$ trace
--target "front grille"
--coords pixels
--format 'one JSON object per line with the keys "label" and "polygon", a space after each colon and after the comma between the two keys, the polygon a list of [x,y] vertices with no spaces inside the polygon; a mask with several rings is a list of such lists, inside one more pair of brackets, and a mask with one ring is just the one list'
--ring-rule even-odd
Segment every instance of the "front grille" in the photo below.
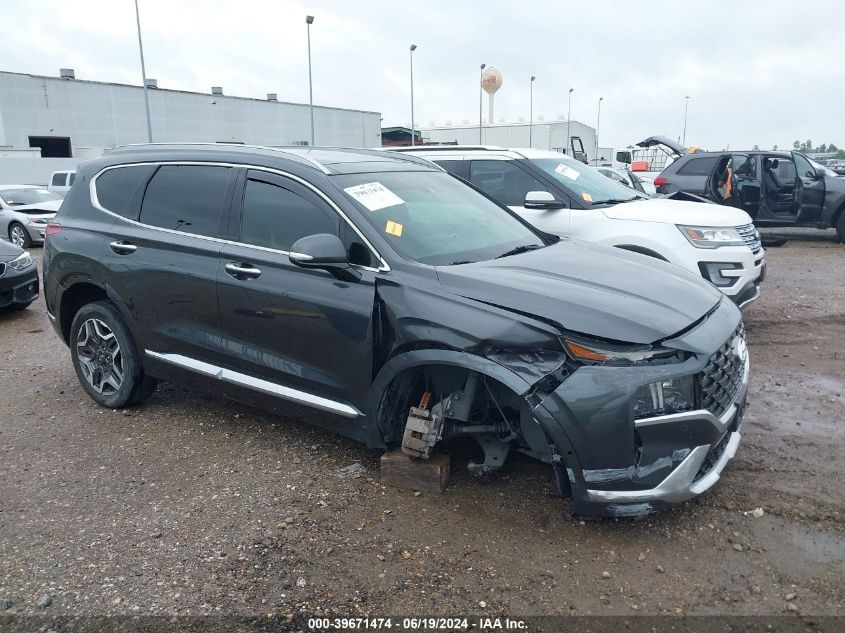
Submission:
{"label": "front grille", "polygon": [[745,358],[736,353],[745,349],[745,334],[744,327],[741,322],[734,332],[728,339],[710,358],[703,371],[699,376],[699,383],[701,407],[709,411],[716,416],[721,416],[734,401],[742,383],[744,371]]}
{"label": "front grille", "polygon": [[753,224],[748,224],[746,225],[736,227],[736,230],[750,249],[755,255],[759,253],[762,248],[759,234]]}

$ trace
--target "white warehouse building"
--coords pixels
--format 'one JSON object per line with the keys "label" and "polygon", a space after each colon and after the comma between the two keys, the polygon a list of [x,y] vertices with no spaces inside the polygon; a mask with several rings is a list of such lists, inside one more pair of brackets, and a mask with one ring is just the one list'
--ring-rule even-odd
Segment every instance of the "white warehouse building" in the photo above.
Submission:
{"label": "white warehouse building", "polygon": [[485,124],[481,127],[481,138],[479,142],[479,125],[469,125],[420,128],[419,132],[424,142],[437,143],[455,143],[462,145],[491,145],[512,148],[532,148],[563,152],[567,147],[567,133],[581,139],[589,161],[594,159],[596,151],[596,129],[573,119],[570,124],[566,121],[554,121],[535,121],[531,126],[524,122],[489,125]]}
{"label": "white warehouse building", "polygon": [[[143,88],[139,86],[76,79],[72,69],[62,69],[61,78],[0,71],[0,184],[16,176],[15,163],[39,155],[54,160],[57,169],[100,154],[103,149],[119,145],[148,142]],[[308,104],[281,102],[272,93],[265,100],[224,95],[222,88],[214,87],[209,94],[158,88],[154,79],[147,79],[153,142],[220,142],[275,146],[310,144],[311,126]],[[379,112],[314,106],[315,145],[328,146],[379,147],[381,143],[381,117]]]}

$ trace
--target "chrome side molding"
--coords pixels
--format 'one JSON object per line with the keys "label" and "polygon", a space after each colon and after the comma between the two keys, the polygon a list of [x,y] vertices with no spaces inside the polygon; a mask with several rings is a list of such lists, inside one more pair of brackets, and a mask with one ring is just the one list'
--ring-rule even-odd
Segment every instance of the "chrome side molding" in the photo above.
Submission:
{"label": "chrome side molding", "polygon": [[263,393],[332,413],[348,418],[355,418],[364,414],[352,405],[325,398],[245,374],[231,370],[178,354],[157,352],[150,350],[145,350],[145,354],[152,358],[189,370],[208,377],[251,389]]}

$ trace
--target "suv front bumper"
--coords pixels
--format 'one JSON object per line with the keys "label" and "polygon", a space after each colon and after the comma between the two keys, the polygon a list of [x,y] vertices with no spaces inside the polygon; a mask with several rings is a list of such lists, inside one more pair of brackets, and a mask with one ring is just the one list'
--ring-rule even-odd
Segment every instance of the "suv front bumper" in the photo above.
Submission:
{"label": "suv front bumper", "polygon": [[677,503],[685,501],[706,492],[716,484],[723,470],[734,456],[741,440],[740,430],[747,394],[750,363],[746,360],[742,385],[734,401],[721,416],[717,417],[707,410],[701,410],[637,420],[634,425],[638,429],[669,424],[688,423],[711,426],[719,439],[715,444],[702,444],[694,447],[674,470],[653,488],[640,490],[587,490],[589,501],[599,503],[639,503],[646,502]]}
{"label": "suv front bumper", "polygon": [[703,278],[711,282],[734,302],[738,307],[743,308],[760,297],[760,286],[765,279],[766,269],[766,263],[763,250],[754,256],[748,249],[743,249],[737,254],[728,253],[728,249],[714,249],[713,260],[703,260],[698,262],[698,266]]}
{"label": "suv front bumper", "polygon": [[[580,367],[533,408],[532,417],[546,433],[556,480],[562,493],[572,498],[575,514],[606,516],[626,516],[643,514],[702,495],[716,484],[741,441],[741,427],[748,390],[750,363],[745,349],[741,323],[737,325],[738,310],[728,300],[698,326],[664,343],[668,347],[695,351],[694,355],[678,364],[622,366],[598,365]],[[695,376],[698,409],[634,420],[634,395],[641,386],[687,376]]]}

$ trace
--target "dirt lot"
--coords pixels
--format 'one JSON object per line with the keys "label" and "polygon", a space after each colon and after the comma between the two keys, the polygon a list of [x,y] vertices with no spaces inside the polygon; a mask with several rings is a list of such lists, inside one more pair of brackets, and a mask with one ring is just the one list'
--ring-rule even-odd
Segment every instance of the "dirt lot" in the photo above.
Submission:
{"label": "dirt lot", "polygon": [[[527,459],[512,459],[502,475],[480,483],[461,471],[467,455],[454,455],[452,486],[442,495],[416,494],[380,486],[376,452],[305,424],[309,410],[285,420],[211,396],[164,384],[143,407],[117,412],[97,408],[79,387],[66,349],[50,329],[42,300],[24,312],[0,318],[0,476],[0,614],[343,614],[667,614],[845,614],[845,249],[830,232],[795,231],[787,245],[769,250],[769,275],[762,298],[745,313],[754,368],[742,446],[713,493],[664,514],[637,519],[586,521],[570,516],[568,503],[558,498],[548,469]],[[339,478],[336,469],[360,462],[367,468],[360,478]]]}

